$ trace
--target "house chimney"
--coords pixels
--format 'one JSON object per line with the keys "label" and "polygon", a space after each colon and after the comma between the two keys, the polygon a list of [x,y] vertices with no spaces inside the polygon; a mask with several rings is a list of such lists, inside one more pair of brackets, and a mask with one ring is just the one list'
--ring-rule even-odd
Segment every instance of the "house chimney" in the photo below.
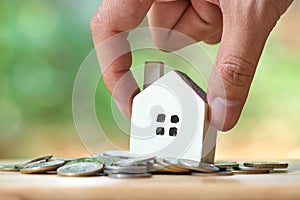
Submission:
{"label": "house chimney", "polygon": [[164,75],[164,63],[162,62],[156,61],[153,61],[149,62],[145,62],[144,71],[144,89],[145,89],[160,78]]}

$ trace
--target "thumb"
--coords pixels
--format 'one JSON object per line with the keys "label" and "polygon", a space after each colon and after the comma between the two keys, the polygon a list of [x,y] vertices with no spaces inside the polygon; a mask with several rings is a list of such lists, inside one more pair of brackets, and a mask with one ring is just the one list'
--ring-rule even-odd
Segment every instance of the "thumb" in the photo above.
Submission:
{"label": "thumb", "polygon": [[227,131],[233,128],[236,124],[243,108],[255,73],[258,62],[270,31],[261,31],[253,27],[249,28],[249,20],[246,24],[234,22],[224,19],[223,33],[219,50],[213,71],[209,80],[208,95],[208,100],[210,108],[210,120],[213,126],[222,131]]}

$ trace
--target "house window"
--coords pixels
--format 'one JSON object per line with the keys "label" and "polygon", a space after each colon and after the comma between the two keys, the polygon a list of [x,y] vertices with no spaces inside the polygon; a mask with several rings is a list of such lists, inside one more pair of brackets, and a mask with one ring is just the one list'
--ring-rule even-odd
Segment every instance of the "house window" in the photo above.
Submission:
{"label": "house window", "polygon": [[163,127],[158,127],[156,130],[156,135],[164,135],[164,131],[165,132]]}
{"label": "house window", "polygon": [[171,127],[173,128],[170,128],[169,132],[169,136],[177,136],[177,128],[175,127]]}
{"label": "house window", "polygon": [[166,118],[165,114],[158,114],[157,118],[157,122],[165,122],[165,116]]}
{"label": "house window", "polygon": [[177,115],[173,115],[172,117],[171,115],[171,123],[178,123],[179,121],[179,117]]}

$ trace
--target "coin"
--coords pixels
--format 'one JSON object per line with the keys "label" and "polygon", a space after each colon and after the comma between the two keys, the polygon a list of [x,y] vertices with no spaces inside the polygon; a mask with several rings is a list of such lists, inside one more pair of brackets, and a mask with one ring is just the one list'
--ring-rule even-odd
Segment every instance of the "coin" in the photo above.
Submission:
{"label": "coin", "polygon": [[224,169],[238,167],[239,165],[239,163],[235,162],[217,162],[213,164],[220,169]]}
{"label": "coin", "polygon": [[141,163],[150,162],[148,161],[153,161],[157,158],[154,156],[143,156],[145,157],[140,157],[128,159],[119,161],[115,163],[116,165],[120,166],[124,166],[124,167],[136,165]]}
{"label": "coin", "polygon": [[288,167],[288,163],[286,162],[246,162],[245,161],[244,166],[252,167],[263,168],[278,168],[276,169],[281,168],[286,168]]}
{"label": "coin", "polygon": [[237,174],[265,174],[269,173],[269,171],[257,170],[258,171],[252,170],[248,171],[244,170],[246,171],[238,170],[232,170],[232,173]]}
{"label": "coin", "polygon": [[77,159],[75,158],[53,158],[50,160],[58,160],[67,162],[72,161]]}
{"label": "coin", "polygon": [[106,176],[108,175],[103,172],[99,172],[101,173],[94,174],[94,176]]}
{"label": "coin", "polygon": [[186,173],[190,172],[190,169],[185,167],[186,166],[182,166],[179,162],[178,164],[178,160],[175,158],[165,157],[167,158],[161,159],[163,160],[158,160],[158,163],[165,163],[167,165],[164,170],[166,170],[170,171],[174,173]]}
{"label": "coin", "polygon": [[185,168],[179,167],[181,166],[170,165],[166,167],[165,166],[164,170],[167,170],[174,173],[185,173],[190,172],[190,170]]}
{"label": "coin", "polygon": [[29,164],[24,167],[19,171],[24,174],[43,173],[48,171],[52,171],[55,170],[59,167],[63,165],[65,163],[64,161],[54,160],[53,161],[45,162],[35,163]]}
{"label": "coin", "polygon": [[97,157],[92,157],[94,158],[88,157],[76,159],[67,163],[66,165],[69,165],[78,163],[89,162],[93,162],[105,165],[111,165],[117,162],[118,161],[120,161],[120,159],[115,157],[105,156],[101,156]]}
{"label": "coin", "polygon": [[104,155],[101,151],[101,153],[92,154],[91,157],[95,157],[104,156]]}
{"label": "coin", "polygon": [[153,162],[163,167],[165,167],[169,166],[169,164],[165,162],[163,158],[155,158],[157,159]]}
{"label": "coin", "polygon": [[18,172],[21,170],[17,168],[15,168],[15,165],[0,165],[0,172]]}
{"label": "coin", "polygon": [[220,169],[211,164],[208,164],[191,160],[185,159],[179,159],[178,162],[182,167],[195,171],[211,173],[209,172],[218,172],[219,170]]}
{"label": "coin", "polygon": [[111,173],[147,173],[147,167],[145,166],[132,166],[128,167],[114,166],[106,166],[104,170],[106,170],[110,172]]}
{"label": "coin", "polygon": [[178,159],[177,158],[165,157],[167,158],[163,158],[163,162],[164,162],[170,165],[178,165],[179,163],[178,164]]}
{"label": "coin", "polygon": [[169,164],[165,163],[162,158],[158,158],[153,162],[155,163],[147,163],[147,164],[148,171],[155,172],[162,172],[173,173],[174,171],[175,170],[168,168],[170,169],[166,168],[170,165]]}
{"label": "coin", "polygon": [[117,174],[112,173],[108,174],[109,177],[116,178],[144,178],[151,177],[152,175],[151,173],[135,174]]}
{"label": "coin", "polygon": [[173,173],[177,174],[188,173],[190,172],[190,170],[181,168],[179,167],[174,166],[174,165],[162,166],[156,163],[152,163],[154,164],[151,166],[146,166],[148,167],[148,171],[154,172],[157,173]]}
{"label": "coin", "polygon": [[220,171],[218,172],[208,173],[194,172],[190,173],[194,176],[232,176],[233,174],[232,172],[228,171]]}
{"label": "coin", "polygon": [[103,165],[99,163],[87,162],[80,162],[82,163],[78,163],[67,165],[65,165],[57,169],[57,171],[58,175],[63,176],[76,177],[89,176],[94,175],[102,171],[103,167]]}
{"label": "coin", "polygon": [[38,162],[42,161],[46,161],[50,160],[53,156],[54,155],[49,155],[45,156],[36,158],[30,160],[15,164],[15,167],[18,168],[22,168],[29,164]]}
{"label": "coin", "polygon": [[269,171],[274,169],[272,168],[264,168],[252,167],[240,166],[236,168],[234,168],[234,169],[242,171]]}
{"label": "coin", "polygon": [[167,168],[156,163],[154,163],[150,165],[147,165],[147,171],[152,172],[160,172],[164,171],[166,170],[163,170]]}
{"label": "coin", "polygon": [[[118,157],[124,159],[133,158],[138,157],[138,155],[131,153],[127,151],[120,151],[117,150],[113,151],[105,151],[101,153],[105,156]],[[93,156],[97,157],[97,155],[93,155],[92,157],[95,157]]]}

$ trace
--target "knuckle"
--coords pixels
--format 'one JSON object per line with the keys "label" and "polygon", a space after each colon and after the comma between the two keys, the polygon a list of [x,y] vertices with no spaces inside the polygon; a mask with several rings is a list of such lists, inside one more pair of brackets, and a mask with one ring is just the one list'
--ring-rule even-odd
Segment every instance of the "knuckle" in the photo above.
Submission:
{"label": "knuckle", "polygon": [[93,32],[100,29],[98,28],[106,23],[106,21],[104,17],[105,15],[101,9],[97,11],[93,16],[90,21],[90,28],[91,32]]}
{"label": "knuckle", "polygon": [[232,56],[230,56],[226,61],[218,65],[217,66],[221,79],[225,81],[228,84],[232,86],[239,87],[248,87],[251,85],[256,68],[256,65],[244,59],[238,57]]}
{"label": "knuckle", "polygon": [[102,30],[98,28],[106,25],[111,23],[111,16],[113,12],[112,6],[113,8],[114,1],[103,1],[100,5],[96,12],[95,13],[92,17],[90,21],[90,28],[92,32]]}

